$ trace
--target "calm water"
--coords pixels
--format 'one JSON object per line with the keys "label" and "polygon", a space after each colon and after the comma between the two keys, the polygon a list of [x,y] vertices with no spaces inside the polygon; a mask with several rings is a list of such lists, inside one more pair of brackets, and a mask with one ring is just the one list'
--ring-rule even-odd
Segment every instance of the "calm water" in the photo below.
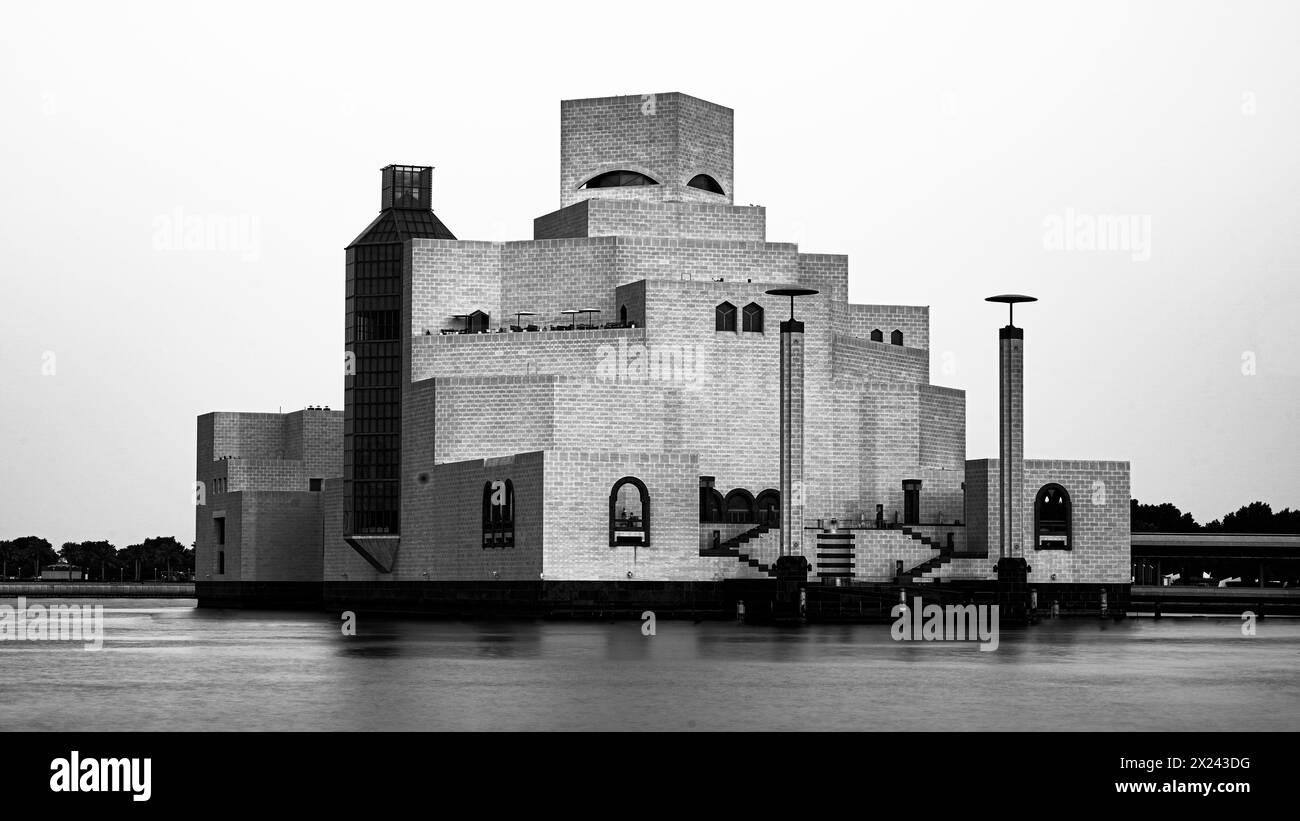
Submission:
{"label": "calm water", "polygon": [[641,636],[639,623],[496,622],[480,623],[360,619],[357,637],[342,637],[336,617],[314,614],[196,610],[192,601],[117,600],[107,603],[104,650],[90,653],[71,643],[0,642],[0,729],[478,730],[483,729],[787,729],[1300,730],[1300,621],[1261,620],[1255,637],[1243,637],[1237,619],[1167,618],[1161,621],[1057,621],[1021,631],[1003,630],[998,651],[980,653],[974,645],[891,641],[888,625],[826,626],[785,629],[659,621],[656,637]]}

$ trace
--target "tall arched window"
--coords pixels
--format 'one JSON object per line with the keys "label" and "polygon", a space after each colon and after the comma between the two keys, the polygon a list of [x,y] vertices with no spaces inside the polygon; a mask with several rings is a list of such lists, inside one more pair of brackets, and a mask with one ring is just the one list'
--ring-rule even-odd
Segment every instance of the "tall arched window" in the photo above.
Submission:
{"label": "tall arched window", "polygon": [[877,329],[873,329],[870,333],[870,340],[874,342],[883,342],[883,334],[881,330]]}
{"label": "tall arched window", "polygon": [[901,346],[903,345],[903,334],[901,330],[896,329],[891,332],[891,344]]}
{"label": "tall arched window", "polygon": [[624,477],[614,484],[611,490],[609,502],[610,546],[629,545],[649,545],[649,527],[650,503],[648,491],[644,483],[633,477]]}
{"label": "tall arched window", "polygon": [[726,495],[725,504],[727,521],[733,523],[750,523],[755,521],[754,508],[754,497],[746,490],[739,488],[731,491]]}
{"label": "tall arched window", "polygon": [[1072,549],[1072,512],[1069,494],[1062,485],[1051,483],[1042,487],[1036,494],[1034,507],[1035,517],[1035,549]]}
{"label": "tall arched window", "polygon": [[514,528],[513,517],[514,505],[512,480],[506,479],[489,481],[485,483],[483,491],[483,533],[482,548],[490,548],[514,547]]}
{"label": "tall arched window", "polygon": [[757,497],[755,502],[758,522],[776,528],[780,526],[780,498],[779,491],[772,489],[768,489],[761,492]]}
{"label": "tall arched window", "polygon": [[724,301],[715,308],[715,331],[736,331],[736,307],[729,302]]}
{"label": "tall arched window", "polygon": [[764,309],[756,303],[750,303],[743,308],[742,327],[743,331],[762,333],[763,331]]}
{"label": "tall arched window", "polygon": [[724,499],[720,492],[714,488],[704,487],[700,489],[700,521],[709,523],[724,522],[725,518],[724,512],[725,508]]}
{"label": "tall arched window", "polygon": [[642,173],[625,170],[616,170],[600,174],[592,178],[582,185],[581,189],[634,186],[659,185],[657,181]]}
{"label": "tall arched window", "polygon": [[696,188],[720,195],[724,194],[722,187],[714,178],[706,174],[697,174],[687,183],[688,187]]}
{"label": "tall arched window", "polygon": [[621,305],[619,313],[619,321],[621,325],[626,326],[628,321],[627,316],[627,309],[626,305]]}

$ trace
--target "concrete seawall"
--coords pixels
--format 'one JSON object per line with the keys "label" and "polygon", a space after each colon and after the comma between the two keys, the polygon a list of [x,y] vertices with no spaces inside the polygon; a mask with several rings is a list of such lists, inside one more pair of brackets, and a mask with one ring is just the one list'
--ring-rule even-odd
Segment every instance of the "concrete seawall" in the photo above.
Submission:
{"label": "concrete seawall", "polygon": [[21,596],[29,598],[195,598],[195,583],[171,582],[143,582],[121,583],[77,581],[37,582],[0,582],[0,599],[9,599]]}
{"label": "concrete seawall", "polygon": [[1223,587],[1173,586],[1163,587],[1134,585],[1132,589],[1132,611],[1147,613],[1157,610],[1165,614],[1239,615],[1247,611],[1260,615],[1300,616],[1300,588]]}

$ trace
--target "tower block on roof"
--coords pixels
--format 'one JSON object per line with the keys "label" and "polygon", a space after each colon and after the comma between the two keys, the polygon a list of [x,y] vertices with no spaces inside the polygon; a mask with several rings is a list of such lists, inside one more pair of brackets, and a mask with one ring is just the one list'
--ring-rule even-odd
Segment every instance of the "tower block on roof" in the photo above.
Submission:
{"label": "tower block on roof", "polygon": [[733,110],[677,92],[563,101],[561,105],[561,208],[589,198],[601,198],[720,203],[733,204]]}

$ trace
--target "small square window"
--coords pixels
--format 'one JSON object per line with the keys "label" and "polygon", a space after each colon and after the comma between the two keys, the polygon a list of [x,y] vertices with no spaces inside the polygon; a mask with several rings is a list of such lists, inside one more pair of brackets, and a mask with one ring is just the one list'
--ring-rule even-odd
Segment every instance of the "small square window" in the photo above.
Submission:
{"label": "small square window", "polygon": [[323,480],[320,478],[309,478],[309,490],[312,492],[318,492],[322,490],[322,486]]}

